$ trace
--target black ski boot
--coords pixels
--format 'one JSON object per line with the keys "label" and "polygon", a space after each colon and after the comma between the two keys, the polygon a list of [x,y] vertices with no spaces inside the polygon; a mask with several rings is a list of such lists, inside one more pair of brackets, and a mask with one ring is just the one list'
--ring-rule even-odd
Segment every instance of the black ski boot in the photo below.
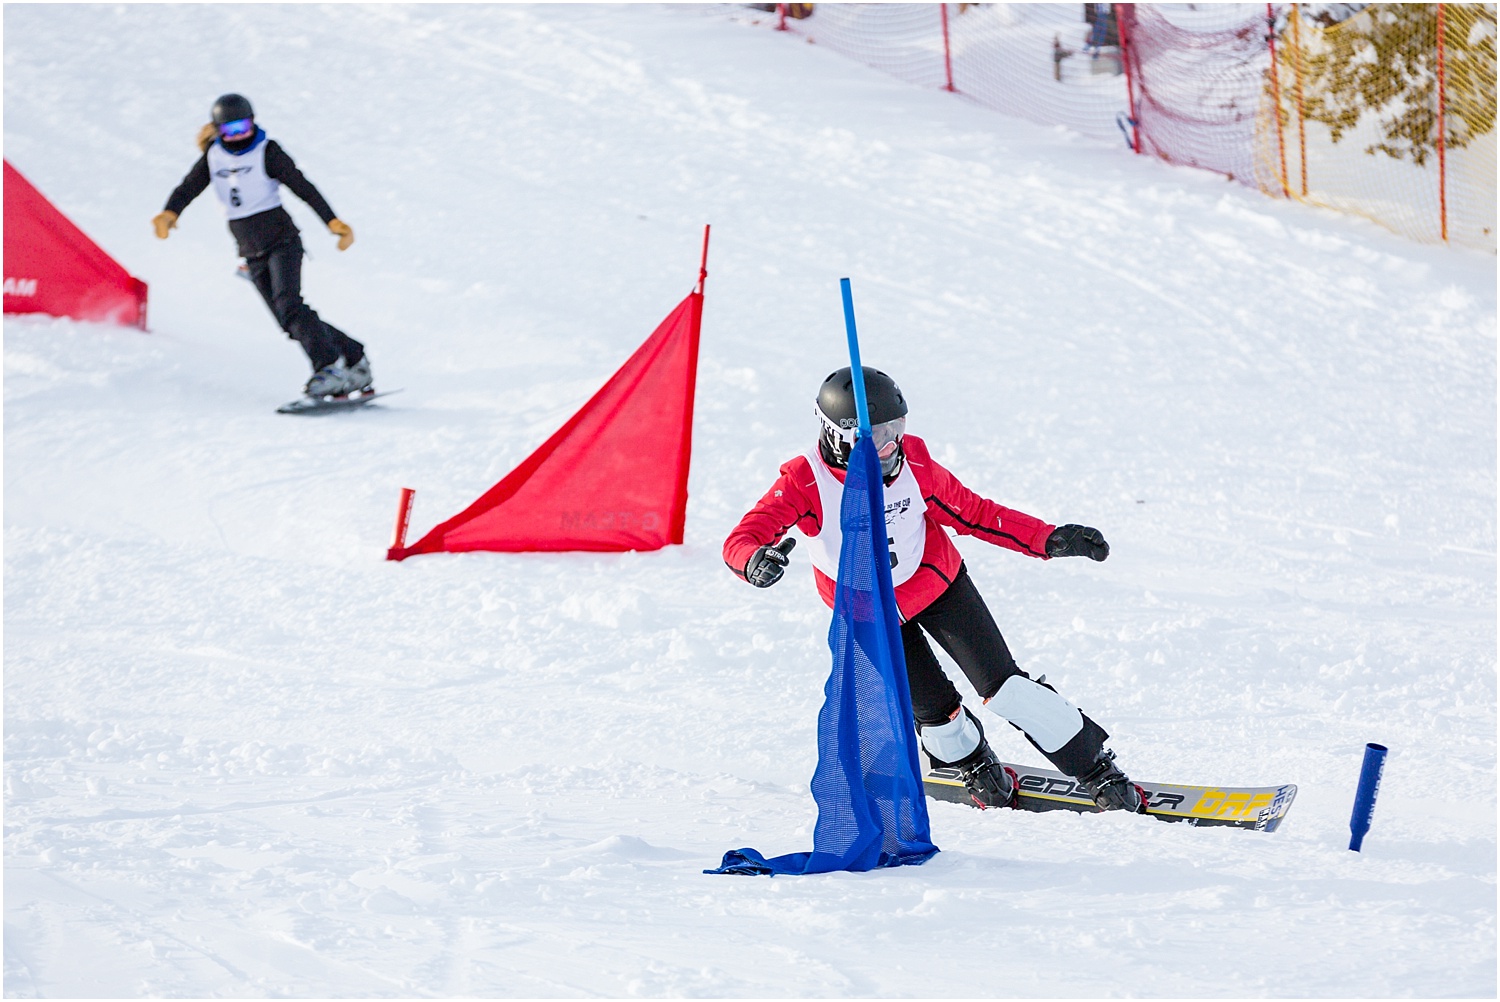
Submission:
{"label": "black ski boot", "polygon": [[1138,813],[1146,813],[1144,791],[1130,780],[1115,763],[1115,752],[1103,749],[1091,770],[1079,778],[1079,783],[1090,796],[1101,811],[1122,810]]}
{"label": "black ski boot", "polygon": [[973,754],[951,766],[958,770],[972,801],[981,809],[1011,807],[1015,806],[1017,777],[1014,771],[1002,765],[983,738]]}

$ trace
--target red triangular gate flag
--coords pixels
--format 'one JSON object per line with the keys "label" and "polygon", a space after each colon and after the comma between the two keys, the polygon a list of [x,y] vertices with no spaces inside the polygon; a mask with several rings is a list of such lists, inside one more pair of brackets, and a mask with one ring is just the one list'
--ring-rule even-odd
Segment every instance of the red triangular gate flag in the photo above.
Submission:
{"label": "red triangular gate flag", "polygon": [[569,421],[513,471],[460,514],[439,525],[410,547],[393,546],[387,558],[397,560],[419,553],[483,550],[511,552],[652,550],[683,542],[696,373],[703,295],[697,290],[689,294],[596,394]]}
{"label": "red triangular gate flag", "polygon": [[6,160],[3,165],[4,269],[3,309],[5,313],[38,313],[146,327],[147,285],[127,272],[34,187]]}

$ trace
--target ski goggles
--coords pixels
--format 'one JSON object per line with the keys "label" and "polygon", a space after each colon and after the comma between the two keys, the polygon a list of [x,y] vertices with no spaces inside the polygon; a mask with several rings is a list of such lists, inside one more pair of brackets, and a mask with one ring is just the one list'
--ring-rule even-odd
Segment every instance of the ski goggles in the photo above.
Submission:
{"label": "ski goggles", "polygon": [[[887,459],[894,454],[905,432],[906,419],[905,416],[871,426],[871,439],[880,458]],[[856,440],[858,428],[846,428],[835,424],[819,409],[818,414],[824,424],[852,448]]]}
{"label": "ski goggles", "polygon": [[227,140],[241,139],[253,133],[255,129],[253,118],[243,118],[218,125],[218,130],[221,137]]}

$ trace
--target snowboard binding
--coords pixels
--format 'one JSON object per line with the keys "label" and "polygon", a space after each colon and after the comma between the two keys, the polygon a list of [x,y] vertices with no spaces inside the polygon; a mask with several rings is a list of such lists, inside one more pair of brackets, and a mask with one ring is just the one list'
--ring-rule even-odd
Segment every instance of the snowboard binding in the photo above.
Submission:
{"label": "snowboard binding", "polygon": [[1014,770],[1000,762],[986,741],[982,741],[980,746],[970,758],[953,766],[958,772],[973,803],[980,809],[1016,807],[1018,776]]}
{"label": "snowboard binding", "polygon": [[1133,813],[1145,813],[1148,798],[1143,788],[1131,781],[1115,763],[1115,752],[1103,749],[1091,770],[1079,778],[1079,784],[1094,801],[1100,811],[1123,810]]}

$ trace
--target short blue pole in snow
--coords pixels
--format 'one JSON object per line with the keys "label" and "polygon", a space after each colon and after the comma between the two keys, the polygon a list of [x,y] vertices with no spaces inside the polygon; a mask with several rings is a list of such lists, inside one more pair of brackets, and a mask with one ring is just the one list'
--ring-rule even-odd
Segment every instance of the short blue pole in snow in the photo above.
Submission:
{"label": "short blue pole in snow", "polygon": [[1369,832],[1388,747],[1375,743],[1367,743],[1350,823],[1351,835],[1349,850],[1360,851],[1364,837]]}
{"label": "short blue pole in snow", "polygon": [[867,437],[871,432],[871,427],[862,372],[862,364],[859,351],[850,280],[843,277],[840,282],[848,343],[850,354],[859,433],[860,437]]}

